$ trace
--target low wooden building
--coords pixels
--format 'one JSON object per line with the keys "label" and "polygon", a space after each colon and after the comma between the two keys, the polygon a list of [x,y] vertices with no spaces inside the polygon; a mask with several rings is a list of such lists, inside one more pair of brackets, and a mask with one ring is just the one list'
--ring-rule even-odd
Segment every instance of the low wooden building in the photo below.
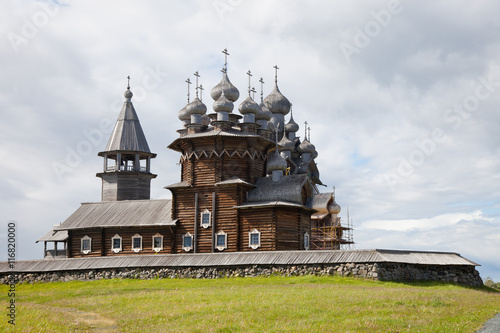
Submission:
{"label": "low wooden building", "polygon": [[[150,149],[131,100],[133,95],[128,85],[124,104],[105,150],[97,154],[103,158],[103,170],[96,175],[102,179],[102,202],[84,203],[65,221],[39,240],[46,241],[63,241],[66,257],[78,257],[216,252],[309,250],[313,243],[315,249],[320,248],[321,236],[317,231],[322,224],[335,222],[338,228],[340,221],[336,218],[340,207],[333,209],[334,193],[320,194],[317,186],[322,185],[315,159],[318,154],[306,135],[302,141],[296,134],[299,128],[291,113],[291,104],[278,88],[276,72],[275,86],[265,100],[261,91],[261,104],[254,101],[249,87],[248,95],[238,107],[240,115],[233,113],[234,103],[239,99],[239,90],[230,82],[224,65],[222,80],[211,91],[214,112],[207,114],[207,108],[198,94],[199,88],[197,84],[195,99],[187,104],[177,115],[183,124],[178,137],[167,147],[180,153],[180,182],[164,187],[172,193],[172,200],[150,200],[150,182],[157,176],[151,172],[151,162],[156,156]],[[338,248],[338,243],[325,248]],[[289,122],[285,122],[286,114],[290,114]]]}

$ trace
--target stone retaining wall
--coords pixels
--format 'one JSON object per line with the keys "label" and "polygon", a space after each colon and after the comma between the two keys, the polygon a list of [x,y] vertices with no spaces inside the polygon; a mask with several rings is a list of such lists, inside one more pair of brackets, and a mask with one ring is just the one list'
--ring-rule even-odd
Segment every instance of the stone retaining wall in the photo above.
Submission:
{"label": "stone retaining wall", "polygon": [[193,268],[177,267],[151,268],[145,267],[138,268],[104,269],[80,271],[82,270],[33,273],[8,273],[0,276],[0,283],[9,284],[13,278],[19,283],[62,282],[77,280],[82,281],[87,281],[116,278],[146,279],[163,278],[185,278],[208,279],[233,277],[285,276],[319,275],[317,276],[334,275],[347,276],[386,281],[402,281],[406,282],[417,281],[435,281],[448,282],[477,287],[483,284],[478,272],[474,266],[439,266],[404,264],[376,263],[345,263],[347,264],[323,265],[301,265],[261,266],[257,265],[244,267],[197,267]]}

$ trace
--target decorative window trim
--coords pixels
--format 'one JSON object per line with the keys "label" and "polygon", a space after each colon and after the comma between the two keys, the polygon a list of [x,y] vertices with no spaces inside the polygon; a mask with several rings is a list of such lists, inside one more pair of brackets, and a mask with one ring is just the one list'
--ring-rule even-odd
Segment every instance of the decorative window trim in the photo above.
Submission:
{"label": "decorative window trim", "polygon": [[[191,251],[193,247],[193,242],[194,240],[192,235],[188,232],[182,236],[182,249],[187,252]],[[191,246],[185,246],[185,238],[187,238],[187,237],[191,238]]]}
{"label": "decorative window trim", "polygon": [[[111,239],[111,249],[114,253],[118,253],[122,251],[123,243],[122,237],[117,234],[115,234]],[[120,241],[120,246],[119,248],[115,248],[114,245],[114,241],[117,239],[121,240]]]}
{"label": "decorative window trim", "polygon": [[[215,243],[216,245],[217,250],[222,251],[226,249],[227,249],[227,233],[226,233],[223,231],[219,231],[216,235]],[[224,243],[223,245],[219,245],[218,242],[219,235],[220,236],[224,236]]]}
{"label": "decorative window trim", "polygon": [[304,235],[304,248],[305,250],[309,250],[310,248],[310,237],[309,232],[305,232]]}
{"label": "decorative window trim", "polygon": [[[142,238],[144,238],[140,235],[138,234],[134,234],[136,235],[132,236],[132,250],[136,253],[142,251],[142,244],[143,246]],[[138,248],[134,247],[134,240],[136,239],[140,239],[140,247]]]}
{"label": "decorative window trim", "polygon": [[[207,209],[204,210],[204,211],[200,213],[200,226],[204,228],[207,228],[211,226],[211,212]],[[208,214],[208,222],[206,223],[204,223],[204,216],[207,216]]]}
{"label": "decorative window trim", "polygon": [[[81,251],[83,254],[87,254],[91,252],[91,246],[92,238],[91,238],[87,235],[85,235],[85,236],[81,238]],[[89,244],[88,249],[84,249],[84,241],[88,241],[87,240],[89,241],[88,246]]]}
{"label": "decorative window trim", "polygon": [[[261,232],[256,229],[253,229],[253,230],[249,232],[249,245],[252,249],[256,249],[260,247],[261,245]],[[252,244],[252,235],[254,235],[257,234],[258,236],[258,244]]]}
{"label": "decorative window trim", "polygon": [[[163,250],[163,235],[162,235],[158,233],[152,236],[152,247],[155,252],[159,252],[159,251]],[[161,246],[159,247],[155,247],[155,238],[159,238],[157,237],[161,238]]]}

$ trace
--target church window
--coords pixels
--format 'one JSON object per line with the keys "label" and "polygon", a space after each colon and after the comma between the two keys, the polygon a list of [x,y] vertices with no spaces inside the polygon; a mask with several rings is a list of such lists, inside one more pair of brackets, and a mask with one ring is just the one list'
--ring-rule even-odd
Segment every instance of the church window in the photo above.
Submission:
{"label": "church window", "polygon": [[304,248],[305,250],[309,250],[310,248],[310,237],[308,232],[307,231],[304,235]]}
{"label": "church window", "polygon": [[140,234],[135,234],[132,238],[132,250],[137,253],[137,252],[142,251],[142,236],[138,235]]}
{"label": "church window", "polygon": [[159,252],[159,251],[163,250],[163,237],[162,235],[157,233],[153,237],[153,249],[155,252]]}
{"label": "church window", "polygon": [[192,249],[193,243],[193,239],[192,235],[189,232],[184,235],[183,236],[183,243],[182,241],[183,247],[182,245],[183,250],[188,252],[189,251]]}
{"label": "church window", "polygon": [[261,232],[256,229],[255,229],[250,232],[249,233],[249,245],[252,249],[256,249],[260,247],[261,245]]}
{"label": "church window", "polygon": [[211,224],[211,215],[210,211],[207,210],[209,209],[205,209],[201,214],[201,219],[200,217],[201,222],[201,226],[204,228],[208,228]]}
{"label": "church window", "polygon": [[112,237],[112,250],[114,253],[118,253],[118,252],[122,251],[122,237],[120,237],[117,233],[116,235]]}
{"label": "church window", "polygon": [[89,236],[85,235],[81,240],[81,251],[83,254],[87,254],[91,252],[91,239]]}
{"label": "church window", "polygon": [[224,251],[222,250],[227,249],[227,234],[223,231],[219,231],[216,235],[216,248],[220,251]]}

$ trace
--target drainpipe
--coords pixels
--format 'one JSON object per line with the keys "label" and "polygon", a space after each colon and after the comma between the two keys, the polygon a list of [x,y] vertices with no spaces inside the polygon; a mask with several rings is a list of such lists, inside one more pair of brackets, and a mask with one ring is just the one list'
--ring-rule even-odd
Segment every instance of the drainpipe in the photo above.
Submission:
{"label": "drainpipe", "polygon": [[212,203],[212,252],[215,252],[216,241],[215,236],[216,222],[216,194],[217,193],[213,192]]}
{"label": "drainpipe", "polygon": [[197,253],[197,245],[198,227],[198,209],[199,211],[198,204],[198,193],[195,193],[195,210],[194,229],[193,250],[194,253]]}

